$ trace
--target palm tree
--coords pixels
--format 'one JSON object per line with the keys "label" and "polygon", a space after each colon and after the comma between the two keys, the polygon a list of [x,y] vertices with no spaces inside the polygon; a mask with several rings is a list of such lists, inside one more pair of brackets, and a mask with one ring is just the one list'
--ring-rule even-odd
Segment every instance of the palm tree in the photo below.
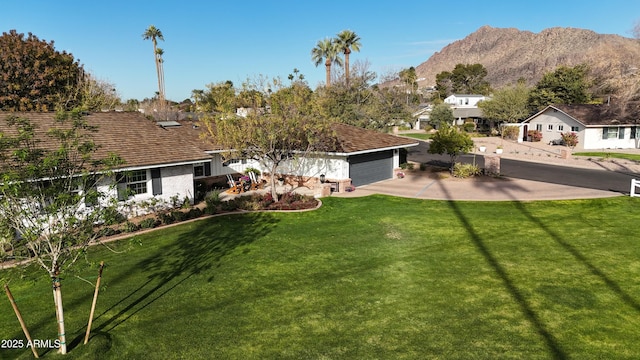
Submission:
{"label": "palm tree", "polygon": [[163,81],[161,74],[161,55],[158,54],[157,41],[158,39],[164,41],[163,35],[161,31],[153,25],[150,25],[145,31],[142,35],[144,40],[151,40],[153,44],[154,59],[157,73],[158,81],[159,95],[159,99],[162,103],[164,99],[164,94],[162,81]]}
{"label": "palm tree", "polygon": [[157,48],[156,53],[157,59],[159,66],[159,71],[158,71],[160,78],[160,82],[161,92],[163,99],[161,100],[164,100],[164,95],[166,94],[165,89],[164,73],[164,69],[163,67],[164,61],[162,56],[164,55],[164,50],[161,48]]}
{"label": "palm tree", "polygon": [[344,30],[337,35],[336,42],[337,42],[340,50],[344,53],[345,59],[345,75],[346,85],[349,86],[349,56],[352,51],[359,52],[361,44],[360,41],[360,37],[354,32],[350,30]]}
{"label": "palm tree", "polygon": [[326,69],[326,87],[330,87],[331,73],[331,65],[335,63],[342,66],[342,60],[339,56],[339,48],[335,40],[330,38],[326,38],[323,40],[319,40],[315,48],[313,48],[311,52],[312,60],[316,66],[320,65],[324,61]]}

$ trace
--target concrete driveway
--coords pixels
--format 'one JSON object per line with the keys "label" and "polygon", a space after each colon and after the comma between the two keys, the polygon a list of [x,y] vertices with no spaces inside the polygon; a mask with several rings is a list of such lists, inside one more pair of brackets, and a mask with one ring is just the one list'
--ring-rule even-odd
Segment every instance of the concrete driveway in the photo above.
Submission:
{"label": "concrete driveway", "polygon": [[442,173],[435,173],[417,170],[412,172],[407,172],[404,178],[387,180],[359,187],[355,191],[341,194],[335,193],[330,196],[347,197],[354,197],[381,194],[412,198],[442,200],[497,201],[521,201],[544,200],[581,199],[622,196],[615,192],[591,189],[517,179],[485,176],[467,179],[457,179]]}

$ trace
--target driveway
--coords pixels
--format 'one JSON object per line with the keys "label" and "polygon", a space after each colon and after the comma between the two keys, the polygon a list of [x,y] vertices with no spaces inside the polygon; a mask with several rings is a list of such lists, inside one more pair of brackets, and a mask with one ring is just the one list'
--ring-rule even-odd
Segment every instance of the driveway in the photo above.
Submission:
{"label": "driveway", "polygon": [[621,196],[621,193],[594,189],[584,188],[519,179],[486,176],[467,179],[460,179],[449,177],[442,178],[440,174],[417,170],[412,172],[407,172],[405,178],[387,180],[359,187],[353,192],[339,194],[335,193],[331,196],[346,197],[366,196],[373,194],[384,194],[402,197],[439,200],[497,201],[521,201],[544,200],[581,199]]}

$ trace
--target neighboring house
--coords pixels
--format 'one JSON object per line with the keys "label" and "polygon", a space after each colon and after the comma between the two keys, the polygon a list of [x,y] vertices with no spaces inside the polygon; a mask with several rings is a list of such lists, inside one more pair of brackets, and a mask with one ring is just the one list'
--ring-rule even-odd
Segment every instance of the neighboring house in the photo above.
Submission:
{"label": "neighboring house", "polygon": [[542,142],[549,143],[560,140],[562,132],[577,132],[579,142],[576,148],[581,149],[613,149],[640,148],[640,113],[623,113],[619,107],[606,104],[580,104],[578,105],[550,105],[538,113],[523,121],[519,139],[525,139],[528,130],[539,130],[542,134]]}
{"label": "neighboring house", "polygon": [[477,108],[477,104],[481,101],[486,100],[485,96],[481,95],[465,94],[454,94],[444,99],[444,103],[451,105],[456,108],[462,108],[466,107],[471,108]]}

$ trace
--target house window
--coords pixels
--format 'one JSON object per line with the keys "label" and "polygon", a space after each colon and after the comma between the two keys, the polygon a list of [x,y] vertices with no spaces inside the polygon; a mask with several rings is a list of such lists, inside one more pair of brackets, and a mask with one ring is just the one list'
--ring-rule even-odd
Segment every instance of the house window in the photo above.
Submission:
{"label": "house window", "polygon": [[117,179],[118,184],[117,188],[118,196],[118,200],[123,201],[129,197],[134,195],[143,194],[147,193],[147,170],[136,170],[123,174],[118,174]]}
{"label": "house window", "polygon": [[553,124],[548,124],[547,130],[550,131],[554,130],[553,129]]}
{"label": "house window", "polygon": [[536,124],[536,130],[538,131],[542,131],[543,127],[542,124]]}
{"label": "house window", "polygon": [[204,163],[194,164],[194,176],[195,178],[212,176],[211,175],[211,162],[208,162]]}
{"label": "house window", "polygon": [[606,127],[604,128],[603,129],[603,133],[602,138],[605,139],[624,139],[624,132],[625,128],[621,127]]}
{"label": "house window", "polygon": [[147,193],[147,170],[138,170],[132,172],[127,178],[127,187],[131,194],[135,195]]}
{"label": "house window", "polygon": [[640,137],[640,127],[631,127],[631,134],[630,138],[633,139],[639,139]]}
{"label": "house window", "polygon": [[571,129],[572,132],[579,132],[579,127],[577,126],[572,126]]}
{"label": "house window", "polygon": [[557,131],[561,132],[562,130],[563,132],[564,126],[562,124],[558,124],[560,125],[557,125]]}

